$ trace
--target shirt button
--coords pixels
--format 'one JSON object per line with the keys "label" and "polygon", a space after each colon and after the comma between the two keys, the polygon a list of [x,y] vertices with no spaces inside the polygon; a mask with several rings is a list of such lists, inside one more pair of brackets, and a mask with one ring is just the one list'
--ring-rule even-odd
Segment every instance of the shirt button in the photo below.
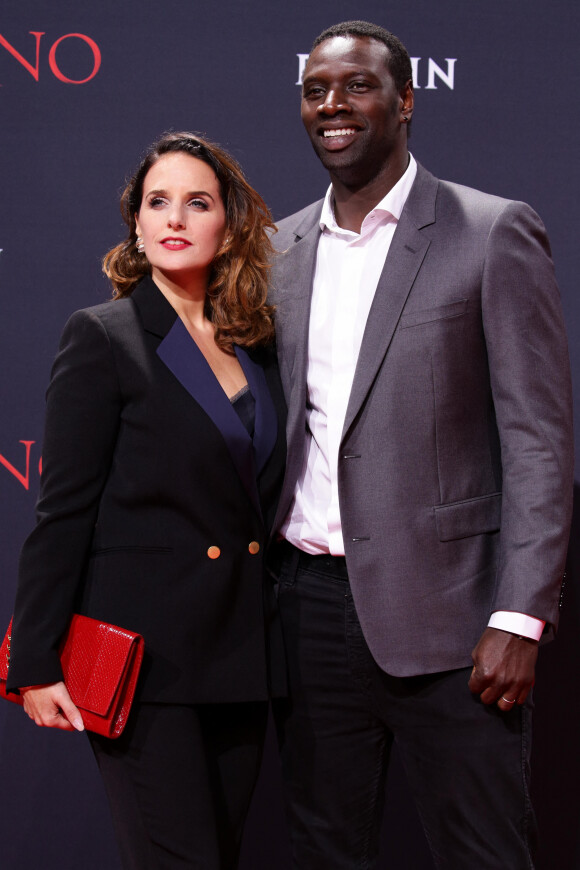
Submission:
{"label": "shirt button", "polygon": [[207,556],[211,559],[218,559],[221,554],[220,548],[214,545],[215,546],[210,546],[207,551]]}
{"label": "shirt button", "polygon": [[253,541],[249,543],[248,549],[250,554],[254,555],[258,553],[260,549],[260,546],[258,542],[254,541]]}

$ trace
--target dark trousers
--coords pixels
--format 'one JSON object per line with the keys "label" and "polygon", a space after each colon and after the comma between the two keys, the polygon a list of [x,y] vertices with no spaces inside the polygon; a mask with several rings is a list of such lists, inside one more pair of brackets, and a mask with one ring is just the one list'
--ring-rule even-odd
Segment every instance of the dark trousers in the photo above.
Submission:
{"label": "dark trousers", "polygon": [[487,707],[471,695],[467,686],[469,669],[408,678],[393,678],[380,669],[372,657],[363,636],[352,599],[344,559],[320,556],[310,557],[288,546],[282,561],[279,601],[289,668],[290,700],[275,707],[286,790],[286,801],[292,841],[293,868],[297,870],[368,870],[376,866],[388,760],[392,743],[396,741],[437,869],[461,870],[529,870],[533,867],[532,844],[535,839],[535,822],[529,796],[529,772],[531,705],[503,714],[495,706]]}
{"label": "dark trousers", "polygon": [[260,766],[267,719],[267,702],[245,704],[177,705],[140,704],[135,706],[124,733],[115,740],[89,735],[105,786],[112,812],[114,826],[124,870],[232,870],[237,867],[243,827]]}

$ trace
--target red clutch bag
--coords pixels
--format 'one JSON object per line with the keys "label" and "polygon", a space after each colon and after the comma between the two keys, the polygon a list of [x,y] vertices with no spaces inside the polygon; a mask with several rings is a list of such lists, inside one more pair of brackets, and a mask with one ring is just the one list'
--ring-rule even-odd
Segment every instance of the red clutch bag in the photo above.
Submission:
{"label": "red clutch bag", "polygon": [[[144,641],[140,635],[88,617],[75,614],[63,639],[59,654],[66,686],[73,702],[79,710],[85,727],[89,730],[110,738],[117,738],[124,729],[131,707],[144,651]],[[21,705],[24,701],[19,694],[5,693],[10,657],[11,621],[0,649],[0,696]]]}

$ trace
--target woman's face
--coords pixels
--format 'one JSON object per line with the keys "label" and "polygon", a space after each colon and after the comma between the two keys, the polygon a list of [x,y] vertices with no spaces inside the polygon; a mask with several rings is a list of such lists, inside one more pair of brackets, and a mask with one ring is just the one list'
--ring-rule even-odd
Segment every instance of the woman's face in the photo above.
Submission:
{"label": "woman's face", "polygon": [[137,233],[143,240],[145,248],[144,252],[152,268],[152,278],[165,276],[178,284],[201,278],[207,283],[214,258],[223,241],[226,229],[226,216],[217,179],[213,171],[205,162],[181,152],[163,155],[151,168],[144,179],[142,203],[136,218]]}

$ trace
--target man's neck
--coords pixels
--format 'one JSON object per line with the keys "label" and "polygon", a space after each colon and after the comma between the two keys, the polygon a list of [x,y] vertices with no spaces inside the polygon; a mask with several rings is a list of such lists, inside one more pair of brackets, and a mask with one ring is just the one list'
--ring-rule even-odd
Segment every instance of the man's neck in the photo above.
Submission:
{"label": "man's neck", "polygon": [[408,167],[409,155],[406,150],[399,160],[390,162],[377,174],[367,180],[353,179],[340,173],[340,177],[335,173],[331,173],[334,201],[334,211],[336,222],[341,228],[360,233],[362,223],[367,214],[381,201],[400,179]]}

